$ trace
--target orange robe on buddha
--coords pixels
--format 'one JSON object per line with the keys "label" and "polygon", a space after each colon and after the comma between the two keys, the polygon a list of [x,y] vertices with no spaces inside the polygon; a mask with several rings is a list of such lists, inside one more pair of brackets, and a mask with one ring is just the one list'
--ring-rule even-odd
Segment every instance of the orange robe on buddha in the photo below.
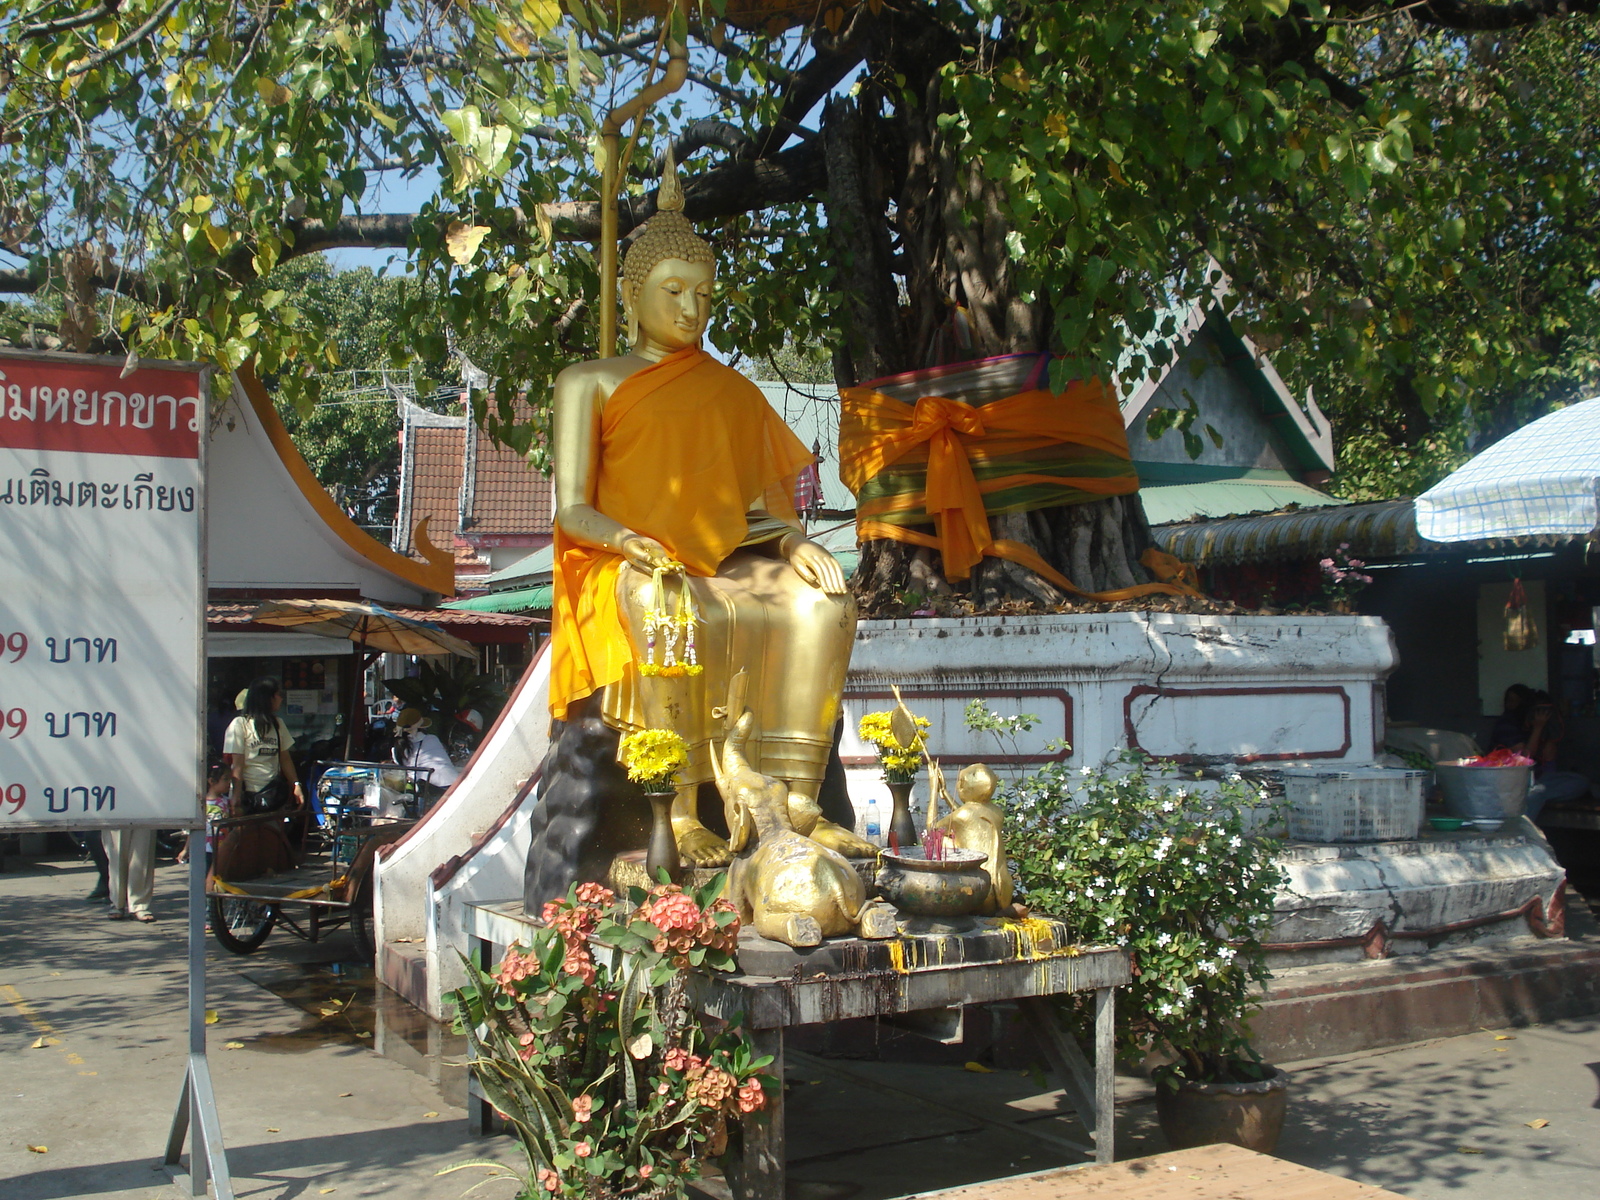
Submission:
{"label": "orange robe on buddha", "polygon": [[723,734],[710,709],[727,703],[729,681],[741,668],[747,671],[746,703],[757,719],[748,758],[762,772],[784,780],[822,780],[855,628],[855,608],[849,596],[829,596],[801,579],[787,562],[752,549],[797,526],[792,501],[795,478],[815,458],[785,425],[753,383],[698,348],[689,348],[636,372],[620,383],[601,411],[598,459],[589,504],[635,532],[655,538],[683,566],[698,615],[696,650],[703,674],[679,677],[641,674],[646,659],[644,613],[653,605],[677,608],[679,583],[670,581],[660,597],[649,573],[633,568],[619,554],[576,544],[556,525],[550,707],[553,718],[566,719],[568,706],[603,688],[602,717],[623,732],[652,727],[674,729],[690,743],[690,765],[679,781],[690,785],[712,779],[710,742]]}

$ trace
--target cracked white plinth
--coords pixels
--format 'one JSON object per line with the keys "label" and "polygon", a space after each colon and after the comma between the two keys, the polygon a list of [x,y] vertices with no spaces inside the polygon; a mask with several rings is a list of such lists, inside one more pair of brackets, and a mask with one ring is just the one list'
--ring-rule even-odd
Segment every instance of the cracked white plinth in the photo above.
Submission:
{"label": "cracked white plinth", "polygon": [[[889,801],[867,748],[854,735],[861,713],[890,706],[890,684],[899,684],[913,710],[932,719],[929,743],[944,764],[1007,761],[990,738],[965,730],[961,710],[975,697],[1002,715],[1033,713],[1042,721],[1017,744],[1019,767],[1053,760],[1095,765],[1128,744],[1180,760],[1312,766],[1372,762],[1383,727],[1382,682],[1398,663],[1391,632],[1379,618],[1338,616],[1215,616],[1127,612],[1121,613],[862,621],[847,681],[845,757],[856,807]],[[1048,749],[1058,739],[1071,743],[1070,754]]]}
{"label": "cracked white plinth", "polygon": [[[1479,925],[1467,924],[1514,912],[1537,898],[1539,919],[1546,916],[1566,876],[1541,837],[1526,826],[1512,825],[1503,835],[1436,838],[1391,843],[1332,845],[1290,844],[1278,859],[1290,878],[1278,897],[1270,943],[1310,943],[1366,937],[1382,920],[1388,955],[1419,954],[1440,946],[1490,938],[1533,937],[1525,916]],[[1275,965],[1360,959],[1365,951],[1359,946],[1324,950],[1312,948],[1275,956]]]}

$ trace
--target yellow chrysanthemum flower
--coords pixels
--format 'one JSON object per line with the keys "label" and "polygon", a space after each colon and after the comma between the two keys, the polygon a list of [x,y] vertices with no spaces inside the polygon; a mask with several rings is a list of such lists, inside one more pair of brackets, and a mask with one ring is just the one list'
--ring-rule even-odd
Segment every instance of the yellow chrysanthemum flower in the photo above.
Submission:
{"label": "yellow chrysanthemum flower", "polygon": [[625,736],[621,741],[620,758],[631,780],[645,787],[671,785],[677,773],[688,765],[688,747],[683,738],[674,731],[663,729],[645,729]]}
{"label": "yellow chrysanthemum flower", "polygon": [[876,747],[881,768],[890,782],[905,782],[913,778],[922,767],[925,742],[922,732],[931,727],[931,720],[918,716],[913,718],[918,731],[911,746],[903,747],[896,741],[891,724],[892,712],[884,711],[863,714],[857,729],[862,740]]}

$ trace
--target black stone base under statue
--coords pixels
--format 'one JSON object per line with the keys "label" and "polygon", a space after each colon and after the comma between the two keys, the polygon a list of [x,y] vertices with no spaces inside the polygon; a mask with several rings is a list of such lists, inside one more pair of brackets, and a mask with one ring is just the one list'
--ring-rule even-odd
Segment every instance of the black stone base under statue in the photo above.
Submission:
{"label": "black stone base under statue", "polygon": [[[540,768],[539,799],[530,823],[530,844],[524,872],[523,902],[527,911],[537,915],[546,901],[564,896],[575,882],[608,880],[613,859],[620,853],[646,848],[651,828],[650,806],[639,786],[630,781],[616,757],[621,735],[601,719],[603,692],[597,692],[570,706],[568,721],[552,721],[550,747]],[[856,820],[845,786],[845,775],[838,748],[844,724],[838,723],[818,802],[826,818],[853,830]],[[700,785],[699,818],[709,830],[727,836],[721,799],[713,783]]]}

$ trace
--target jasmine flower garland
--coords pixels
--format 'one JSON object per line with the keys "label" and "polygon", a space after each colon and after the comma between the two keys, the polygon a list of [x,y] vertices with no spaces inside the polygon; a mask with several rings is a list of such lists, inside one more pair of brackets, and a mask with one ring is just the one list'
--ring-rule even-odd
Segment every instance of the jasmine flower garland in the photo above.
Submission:
{"label": "jasmine flower garland", "polygon": [[[699,676],[705,670],[697,660],[696,633],[700,619],[687,580],[686,570],[681,563],[670,562],[654,570],[643,619],[646,648],[645,662],[639,668],[642,676],[675,678]],[[676,611],[669,607],[667,579],[677,578],[679,587]],[[657,662],[658,646],[661,652],[661,663]]]}

